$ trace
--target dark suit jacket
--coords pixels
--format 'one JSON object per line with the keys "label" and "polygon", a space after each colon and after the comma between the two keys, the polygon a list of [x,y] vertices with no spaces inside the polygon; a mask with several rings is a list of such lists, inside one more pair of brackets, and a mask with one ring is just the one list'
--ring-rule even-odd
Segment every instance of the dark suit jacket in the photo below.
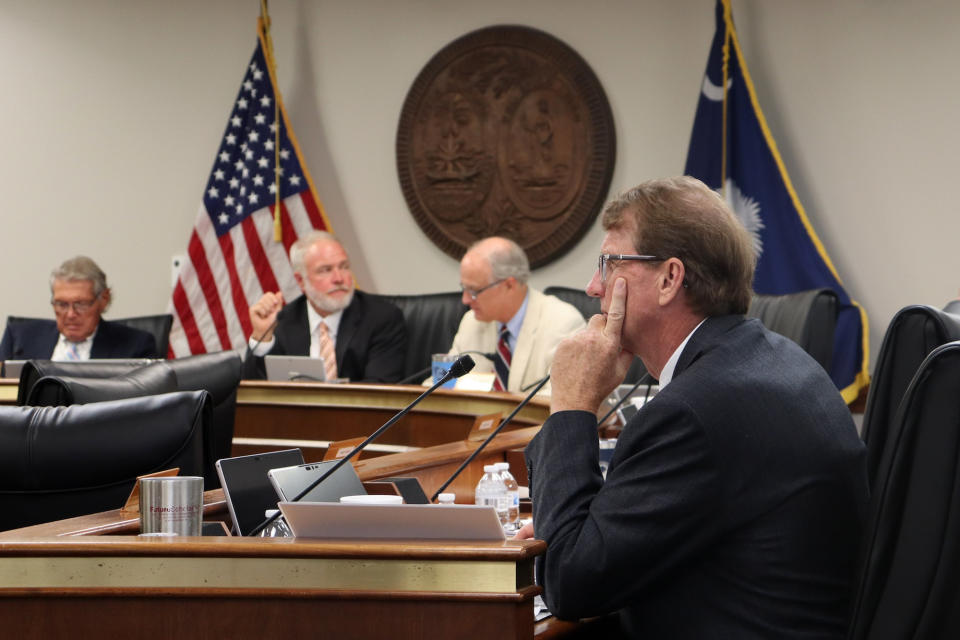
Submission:
{"label": "dark suit jacket", "polygon": [[[339,377],[344,377],[356,382],[396,382],[402,378],[407,341],[406,325],[402,313],[396,306],[355,291],[351,304],[344,310],[337,333],[335,350]],[[310,341],[306,296],[301,296],[285,306],[278,315],[278,323],[274,333],[275,342],[270,355],[309,355]],[[244,378],[261,379],[266,377],[263,357],[249,356],[244,364]]]}
{"label": "dark suit jacket", "polygon": [[[39,319],[31,319],[7,324],[0,346],[0,360],[50,359],[59,338],[55,320]],[[101,319],[91,347],[91,359],[128,358],[157,358],[156,342],[152,334],[120,324]]]}
{"label": "dark suit jacket", "polygon": [[864,452],[847,407],[825,371],[794,343],[741,316],[709,318],[692,336],[680,357],[673,380],[636,414],[621,433],[604,483],[599,471],[596,416],[575,410],[552,415],[527,449],[536,536],[547,541],[548,549],[537,570],[548,607],[561,618],[579,618],[620,610],[621,625],[629,636],[651,640],[663,638],[844,638],[852,577],[868,497]]}

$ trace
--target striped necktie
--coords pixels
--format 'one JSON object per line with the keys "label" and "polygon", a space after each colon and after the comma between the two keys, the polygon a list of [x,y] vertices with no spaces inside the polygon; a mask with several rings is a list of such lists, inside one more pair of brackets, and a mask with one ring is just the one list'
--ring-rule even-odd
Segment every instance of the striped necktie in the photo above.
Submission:
{"label": "striped necktie", "polygon": [[66,356],[69,361],[76,361],[80,360],[80,357],[78,349],[78,343],[66,341]]}
{"label": "striped necktie", "polygon": [[328,326],[322,321],[318,326],[317,331],[319,342],[319,354],[324,360],[326,378],[329,382],[337,377],[337,365],[333,341],[330,336]]}
{"label": "striped necktie", "polygon": [[501,330],[497,346],[494,362],[496,377],[493,387],[494,391],[505,391],[507,387],[512,356],[508,341],[509,331],[505,325]]}

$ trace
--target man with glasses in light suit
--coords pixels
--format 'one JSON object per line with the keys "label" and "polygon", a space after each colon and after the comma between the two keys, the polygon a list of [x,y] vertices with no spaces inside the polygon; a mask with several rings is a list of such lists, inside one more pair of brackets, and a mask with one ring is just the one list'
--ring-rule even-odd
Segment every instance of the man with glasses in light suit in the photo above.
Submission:
{"label": "man with glasses in light suit", "polygon": [[[537,564],[537,577],[549,609],[560,618],[577,619],[617,612],[626,638],[845,638],[853,577],[868,498],[864,448],[840,394],[824,369],[796,344],[746,317],[756,259],[751,236],[719,196],[695,178],[684,177],[646,182],[614,199],[604,210],[600,263],[586,291],[601,300],[601,313],[592,317],[586,329],[559,345],[552,370],[551,415],[526,449],[534,521],[517,536],[542,538],[548,546]],[[598,465],[597,408],[624,376],[635,354],[660,384],[660,391],[623,427],[604,480]]]}
{"label": "man with glasses in light suit", "polygon": [[462,301],[471,308],[463,317],[449,353],[479,352],[492,354],[492,360],[479,357],[475,371],[495,372],[494,389],[517,392],[532,386],[549,373],[555,350],[560,341],[586,326],[581,313],[572,305],[527,286],[530,270],[528,260],[522,248],[513,241],[502,237],[489,237],[473,244],[463,256],[460,265]]}
{"label": "man with glasses in light suit", "polygon": [[111,303],[111,291],[107,284],[106,275],[93,260],[85,256],[78,256],[66,261],[53,271],[50,278],[51,302],[56,320],[32,319],[8,323],[0,347],[0,360],[43,359],[62,361],[114,358],[155,358],[167,355],[157,353],[154,336],[147,332],[104,320],[101,316]]}

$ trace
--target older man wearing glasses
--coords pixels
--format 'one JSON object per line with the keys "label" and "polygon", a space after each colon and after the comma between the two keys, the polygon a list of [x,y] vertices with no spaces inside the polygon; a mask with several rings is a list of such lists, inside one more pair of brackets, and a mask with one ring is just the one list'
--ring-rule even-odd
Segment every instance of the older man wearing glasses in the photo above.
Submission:
{"label": "older man wearing glasses", "polygon": [[[602,314],[593,317],[587,329],[558,346],[552,374],[551,415],[526,450],[533,507],[533,526],[520,531],[523,538],[534,534],[547,542],[546,555],[538,559],[537,576],[550,610],[561,618],[583,618],[617,612],[625,638],[845,638],[856,557],[868,499],[864,449],[848,409],[826,371],[797,345],[746,317],[756,258],[752,238],[721,197],[694,178],[682,177],[645,182],[614,199],[604,210],[601,261],[586,291],[601,300]],[[635,354],[660,384],[660,391],[624,426],[604,480],[598,467],[597,406],[622,380]]]}
{"label": "older man wearing glasses", "polygon": [[107,321],[101,317],[111,302],[111,291],[107,284],[106,275],[91,258],[78,256],[64,262],[50,274],[51,302],[55,315],[55,321],[38,319],[8,323],[0,346],[0,360],[21,359],[48,359],[61,361],[116,358],[154,358],[164,354],[157,354],[155,339],[150,333]]}
{"label": "older man wearing glasses", "polygon": [[528,260],[523,250],[514,241],[501,237],[490,237],[473,244],[461,260],[460,271],[462,301],[471,308],[463,318],[450,350],[451,353],[479,352],[492,354],[492,359],[481,358],[476,370],[495,372],[493,390],[519,391],[533,386],[549,372],[555,350],[560,341],[584,327],[585,323],[579,311],[571,305],[527,286],[530,270]]}

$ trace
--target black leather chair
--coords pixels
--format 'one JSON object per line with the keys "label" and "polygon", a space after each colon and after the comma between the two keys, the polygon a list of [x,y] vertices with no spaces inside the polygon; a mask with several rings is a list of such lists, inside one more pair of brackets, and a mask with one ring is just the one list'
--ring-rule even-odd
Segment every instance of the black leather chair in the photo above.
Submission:
{"label": "black leather chair", "polygon": [[179,466],[181,475],[200,475],[203,470],[202,434],[210,416],[210,395],[203,391],[165,394],[65,407],[0,407],[0,529],[10,529],[122,507],[138,476]]}
{"label": "black leather chair", "polygon": [[781,295],[754,295],[746,315],[760,320],[767,328],[793,340],[815,359],[829,372],[831,368],[834,345],[834,336],[838,312],[836,295],[831,289],[816,289]]}
{"label": "black leather chair", "polygon": [[219,459],[230,457],[234,432],[238,387],[242,373],[242,358],[238,352],[230,350],[207,354],[202,354],[164,361],[176,374],[178,389],[183,390],[206,390],[212,396],[212,420],[206,444],[207,458],[204,472],[205,486],[207,490],[221,487],[214,463]]}
{"label": "black leather chair", "polygon": [[461,302],[462,294],[458,292],[411,295],[388,295],[376,294],[375,297],[395,305],[402,311],[407,326],[408,342],[404,365],[404,377],[412,382],[421,382],[417,378],[419,373],[424,378],[428,376],[431,363],[431,356],[435,353],[446,353],[452,344],[461,320],[468,307]]}
{"label": "black leather chair", "polygon": [[160,366],[148,365],[110,378],[96,378],[49,375],[40,378],[30,386],[25,399],[21,406],[64,406],[168,393],[178,391],[177,377],[174,371],[160,362]]}
{"label": "black leather chair", "polygon": [[954,299],[949,302],[944,306],[943,310],[948,313],[956,315],[960,315],[960,299]]}
{"label": "black leather chair", "polygon": [[157,360],[144,359],[140,360],[135,359],[111,360],[94,360],[71,362],[56,362],[48,360],[30,360],[25,362],[21,371],[18,389],[17,404],[23,406],[28,404],[28,396],[33,388],[40,379],[46,376],[63,376],[77,378],[108,378],[125,375],[135,370],[157,362]]}
{"label": "black leather chair", "polygon": [[[28,361],[21,372],[20,386],[18,390],[18,404],[68,404],[102,400],[114,397],[130,397],[137,394],[160,393],[172,390],[207,390],[212,397],[212,418],[204,435],[205,447],[205,485],[208,490],[221,486],[214,466],[217,459],[230,457],[234,430],[237,389],[241,377],[242,357],[235,351],[225,351],[170,360],[156,361],[144,367],[135,362],[94,360],[81,362]],[[171,375],[174,383],[173,389],[167,389]],[[38,386],[42,388],[35,393],[31,390]]]}
{"label": "black leather chair", "polygon": [[920,365],[907,388],[888,433],[888,444],[878,465],[854,595],[849,640],[953,639],[960,636],[960,463],[960,342],[951,342],[934,349]]}
{"label": "black leather chair", "polygon": [[133,317],[112,319],[112,321],[121,324],[150,333],[154,336],[157,348],[157,355],[161,358],[167,357],[169,345],[169,336],[173,320],[172,314],[158,314],[156,315],[139,316]]}
{"label": "black leather chair", "polygon": [[893,318],[887,328],[878,354],[866,403],[861,436],[867,447],[867,466],[869,483],[874,486],[877,470],[889,437],[889,432],[908,385],[927,355],[937,347],[948,342],[960,339],[960,316],[955,316],[930,306],[915,305],[903,308]]}

